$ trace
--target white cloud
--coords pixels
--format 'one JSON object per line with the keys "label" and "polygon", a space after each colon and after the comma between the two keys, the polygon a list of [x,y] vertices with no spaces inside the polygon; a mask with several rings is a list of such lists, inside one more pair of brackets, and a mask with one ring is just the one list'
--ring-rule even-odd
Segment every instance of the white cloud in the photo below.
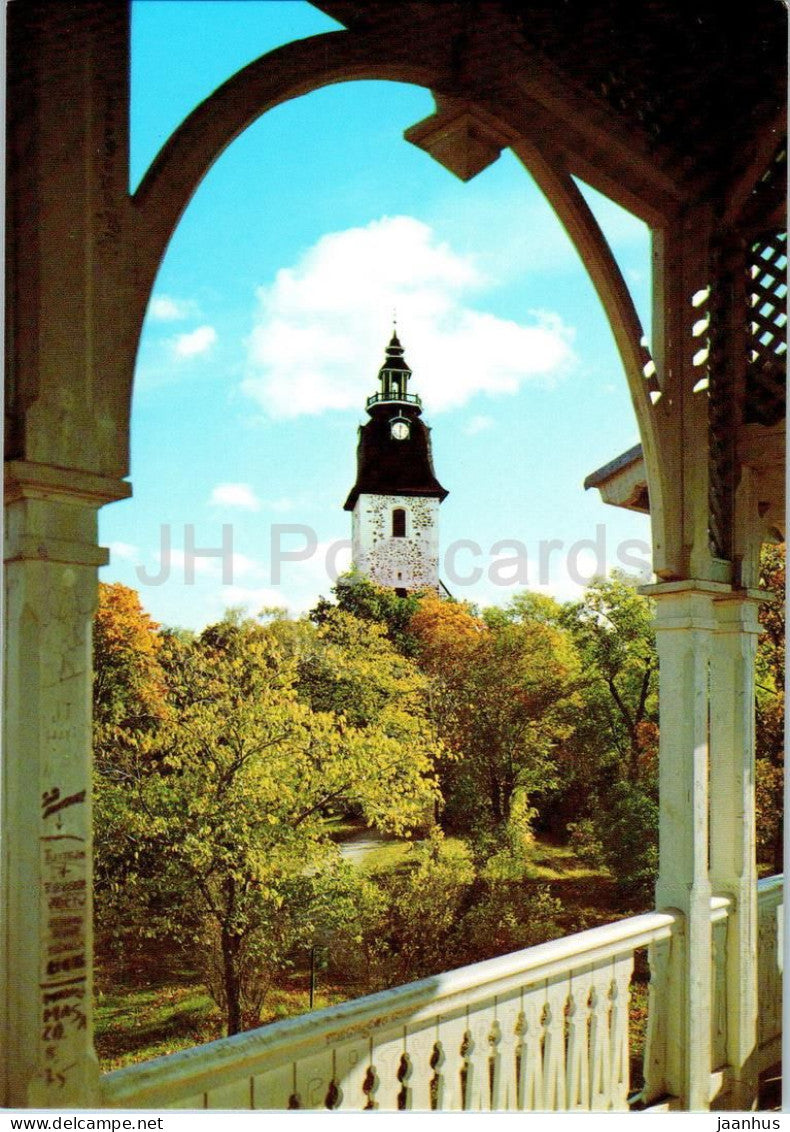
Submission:
{"label": "white cloud", "polygon": [[221,483],[214,486],[209,499],[209,503],[215,505],[254,511],[260,510],[261,504],[250,485],[246,483]]}
{"label": "white cloud", "polygon": [[165,322],[182,320],[197,314],[197,304],[192,300],[181,300],[162,294],[152,296],[148,309],[148,316],[156,321]]}
{"label": "white cloud", "polygon": [[172,341],[173,350],[177,356],[184,358],[193,357],[207,352],[217,340],[216,330],[211,325],[203,325],[190,332],[179,335]]}
{"label": "white cloud", "polygon": [[234,508],[256,512],[264,510],[280,514],[293,511],[296,505],[290,497],[285,496],[273,499],[260,499],[250,484],[237,482],[219,483],[212,490],[208,501],[210,505],[228,508]]}
{"label": "white cloud", "polygon": [[494,419],[486,415],[475,415],[469,419],[463,428],[463,432],[467,435],[472,436],[490,429],[494,426]]}
{"label": "white cloud", "polygon": [[115,541],[109,544],[110,557],[111,561],[123,560],[124,561],[137,561],[139,558],[139,548],[131,544],[121,541]]}
{"label": "white cloud", "polygon": [[271,416],[281,418],[361,406],[373,387],[395,310],[407,359],[415,374],[414,386],[431,412],[462,405],[477,393],[515,393],[524,381],[557,377],[573,362],[572,333],[556,315],[531,311],[528,325],[497,317],[467,306],[467,295],[491,285],[472,261],[438,241],[431,228],[415,219],[401,215],[322,237],[294,266],[279,271],[271,285],[259,289],[255,324],[249,340],[248,374],[242,386]]}

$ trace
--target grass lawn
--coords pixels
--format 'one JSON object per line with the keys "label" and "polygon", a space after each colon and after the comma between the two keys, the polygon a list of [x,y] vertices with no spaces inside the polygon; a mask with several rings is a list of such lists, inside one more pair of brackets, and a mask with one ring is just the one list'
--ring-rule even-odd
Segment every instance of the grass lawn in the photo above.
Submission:
{"label": "grass lawn", "polygon": [[210,1041],[223,1035],[220,1013],[209,996],[195,984],[195,976],[185,971],[178,982],[151,983],[144,987],[119,984],[111,993],[97,993],[95,1004],[95,1043],[102,1070],[107,1071],[128,1064],[157,1057]]}
{"label": "grass lawn", "polygon": [[[182,970],[175,978],[172,974],[160,981],[153,980],[147,984],[117,982],[112,992],[97,993],[95,1005],[95,1043],[102,1071],[108,1071],[215,1040],[224,1034],[221,1012],[199,985],[197,974]],[[309,1012],[309,973],[306,969],[296,973],[271,990],[266,999],[260,1022],[265,1024]],[[319,985],[315,991],[314,1010],[343,1001],[348,997],[343,987]]]}
{"label": "grass lawn", "polygon": [[[103,1072],[214,1040],[223,1034],[221,1012],[201,987],[196,973],[179,969],[168,956],[152,955],[129,976],[98,969],[96,1006],[96,1047]],[[564,907],[558,921],[565,932],[577,931],[617,919],[639,909],[618,910],[612,878],[604,871],[585,866],[568,847],[547,838],[538,837],[531,848],[527,877],[546,885]],[[359,867],[373,874],[404,868],[412,842],[372,835],[358,824],[337,820],[332,824],[332,837],[342,844],[359,844],[353,858]],[[261,1018],[263,1024],[309,1011],[309,973],[306,966],[293,971],[268,993]],[[637,1041],[641,1042],[646,1012],[646,983],[643,972],[633,986],[632,1015]],[[321,971],[318,980],[315,1009],[347,999],[348,988],[331,984]]]}

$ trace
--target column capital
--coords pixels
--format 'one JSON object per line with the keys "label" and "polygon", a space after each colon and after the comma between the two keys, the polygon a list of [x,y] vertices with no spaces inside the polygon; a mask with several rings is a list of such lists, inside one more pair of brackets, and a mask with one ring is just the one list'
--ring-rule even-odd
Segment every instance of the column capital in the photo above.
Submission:
{"label": "column capital", "polygon": [[744,588],[706,580],[688,579],[641,587],[639,592],[657,601],[656,629],[703,629],[715,632],[739,631],[760,633],[757,617],[760,604],[775,601],[774,596],[765,590]]}
{"label": "column capital", "polygon": [[681,579],[672,581],[648,584],[639,587],[639,594],[653,598],[660,598],[667,595],[699,594],[708,596],[718,603],[748,601],[757,603],[776,602],[775,596],[768,591],[758,588],[741,587],[722,582],[694,579]]}
{"label": "column capital", "polygon": [[131,485],[127,481],[86,471],[20,460],[15,460],[4,463],[4,496],[6,505],[24,499],[33,499],[83,504],[97,508],[107,503],[130,497],[132,493]]}
{"label": "column capital", "polygon": [[716,627],[714,601],[729,595],[731,588],[728,584],[709,581],[683,580],[641,587],[639,592],[656,600],[655,627],[658,635],[657,642],[661,649],[662,633],[668,630],[703,631],[712,634]]}
{"label": "column capital", "polygon": [[79,566],[98,567],[107,564],[108,552],[97,544],[97,512],[103,504],[131,496],[131,487],[126,481],[82,471],[24,461],[10,461],[5,466],[5,501],[6,513],[4,559],[6,563],[19,562],[59,563]]}
{"label": "column capital", "polygon": [[719,598],[728,596],[733,592],[733,587],[727,583],[701,579],[683,579],[650,584],[639,587],[639,593],[652,598],[660,598],[668,595],[677,596],[689,594]]}
{"label": "column capital", "polygon": [[717,634],[750,634],[756,636],[764,631],[759,619],[759,607],[766,602],[776,601],[773,595],[759,591],[741,591],[732,595],[729,599],[715,602],[714,607]]}

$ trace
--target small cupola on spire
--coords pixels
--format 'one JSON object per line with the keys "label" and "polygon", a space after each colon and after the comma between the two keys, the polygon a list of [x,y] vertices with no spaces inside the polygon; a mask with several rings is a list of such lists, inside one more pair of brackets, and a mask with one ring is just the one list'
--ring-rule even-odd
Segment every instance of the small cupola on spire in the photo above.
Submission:
{"label": "small cupola on spire", "polygon": [[421,400],[418,395],[408,393],[408,383],[413,373],[404,359],[404,350],[394,330],[392,337],[385,351],[385,360],[379,372],[380,391],[367,399],[366,406],[369,412],[375,405],[389,402],[413,405],[421,412]]}

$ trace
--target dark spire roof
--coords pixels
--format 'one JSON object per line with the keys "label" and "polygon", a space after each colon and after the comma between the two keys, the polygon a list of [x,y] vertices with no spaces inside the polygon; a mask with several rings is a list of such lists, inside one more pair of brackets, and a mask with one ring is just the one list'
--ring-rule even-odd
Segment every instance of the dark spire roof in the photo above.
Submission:
{"label": "dark spire roof", "polygon": [[393,335],[385,351],[385,362],[381,369],[403,369],[412,372],[405,361],[404,356],[404,350],[398,338],[395,330],[393,330]]}
{"label": "dark spire roof", "polygon": [[[357,454],[357,479],[343,507],[352,511],[360,494],[416,496],[444,499],[448,493],[437,480],[433,467],[429,428],[420,420],[421,406],[420,398],[404,390],[411,372],[404,358],[404,349],[395,332],[386,350],[385,362],[378,373],[383,391],[366,400],[370,419],[359,431]],[[400,395],[393,394],[386,378],[386,371],[401,370],[406,375]],[[395,417],[408,421],[410,433],[406,439],[395,439],[391,432],[391,423]]]}

